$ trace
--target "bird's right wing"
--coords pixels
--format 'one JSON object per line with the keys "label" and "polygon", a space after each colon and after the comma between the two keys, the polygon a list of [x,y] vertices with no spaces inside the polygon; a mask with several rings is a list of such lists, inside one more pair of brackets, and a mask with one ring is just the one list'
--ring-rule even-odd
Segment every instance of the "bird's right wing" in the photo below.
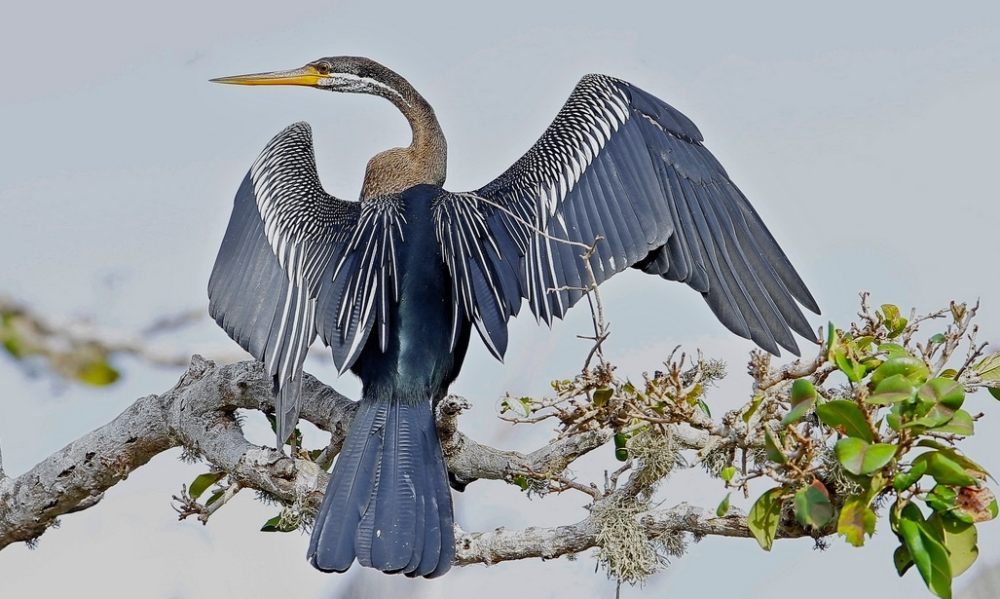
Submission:
{"label": "bird's right wing", "polygon": [[344,373],[357,358],[386,303],[392,290],[391,269],[378,266],[394,262],[386,258],[399,234],[399,217],[391,199],[379,198],[364,203],[343,201],[325,193],[318,179],[310,127],[305,123],[292,124],[269,142],[246,176],[236,196],[232,216],[209,282],[210,313],[227,333],[254,357],[263,362],[274,379],[279,443],[285,442],[297,422],[303,360],[317,333],[331,346],[336,366]]}

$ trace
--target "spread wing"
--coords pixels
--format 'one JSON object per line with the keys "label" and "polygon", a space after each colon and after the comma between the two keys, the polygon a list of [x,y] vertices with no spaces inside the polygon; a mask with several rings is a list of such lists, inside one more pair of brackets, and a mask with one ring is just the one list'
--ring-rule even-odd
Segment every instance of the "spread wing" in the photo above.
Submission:
{"label": "spread wing", "polygon": [[236,195],[232,216],[209,282],[210,312],[222,328],[247,351],[264,364],[274,379],[279,444],[287,440],[297,421],[303,361],[317,334],[332,348],[334,360],[341,373],[347,370],[357,357],[395,291],[391,266],[396,262],[387,258],[399,234],[399,216],[392,198],[377,198],[363,203],[343,201],[325,193],[318,179],[310,127],[305,122],[291,125],[269,142],[248,173]]}
{"label": "spread wing", "polygon": [[551,125],[527,153],[498,178],[470,194],[454,194],[449,200],[455,213],[474,198],[473,216],[449,221],[459,223],[460,231],[447,227],[439,236],[447,249],[446,239],[479,240],[478,248],[449,264],[456,280],[456,301],[477,323],[488,346],[500,358],[506,339],[506,321],[517,311],[524,296],[536,317],[548,323],[561,316],[582,297],[592,281],[581,254],[597,241],[589,262],[597,284],[630,267],[685,283],[700,293],[725,327],[777,355],[780,347],[799,353],[792,330],[811,340],[815,337],[798,304],[819,313],[814,299],[752,206],[703,144],[700,132],[688,118],[664,102],[629,84],[603,75],[588,75],[581,80]]}

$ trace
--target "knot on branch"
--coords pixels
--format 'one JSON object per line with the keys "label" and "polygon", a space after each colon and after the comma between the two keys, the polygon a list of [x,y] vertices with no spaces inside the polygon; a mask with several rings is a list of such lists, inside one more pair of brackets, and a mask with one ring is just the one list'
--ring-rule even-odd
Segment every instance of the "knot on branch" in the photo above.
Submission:
{"label": "knot on branch", "polygon": [[175,390],[181,390],[204,379],[205,375],[216,367],[215,362],[206,359],[198,354],[193,354],[188,367],[182,375],[175,386]]}

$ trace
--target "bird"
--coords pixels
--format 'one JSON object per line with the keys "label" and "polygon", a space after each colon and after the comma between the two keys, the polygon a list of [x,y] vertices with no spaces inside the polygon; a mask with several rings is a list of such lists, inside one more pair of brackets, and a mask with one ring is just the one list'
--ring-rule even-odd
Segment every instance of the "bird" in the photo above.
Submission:
{"label": "bird", "polygon": [[771,353],[799,352],[793,332],[811,341],[816,338],[801,308],[820,313],[816,301],[751,204],[704,145],[701,131],[680,111],[630,83],[600,73],[583,76],[542,136],[508,169],[475,191],[445,191],[447,142],[432,107],[405,78],[374,60],[340,55],[318,59],[296,69],[219,78],[213,82],[243,85],[288,85],[383,97],[403,113],[413,133],[410,145],[379,152],[368,162],[358,201],[339,199],[325,192],[318,177],[310,125],[300,122],[288,126],[267,144],[243,180],[209,282],[210,314],[231,337],[265,366],[273,380],[277,441],[280,449],[296,427],[305,353],[318,336],[330,349],[339,376],[351,370],[362,382],[360,405],[336,462],[312,531],[307,557],[318,570],[344,572],[354,563],[412,577],[438,577],[450,569],[456,553],[451,489],[432,410],[460,373],[473,329],[498,360],[507,352],[509,320],[526,304],[538,322],[551,325],[596,285],[629,268],[688,285],[700,293],[723,326]]}

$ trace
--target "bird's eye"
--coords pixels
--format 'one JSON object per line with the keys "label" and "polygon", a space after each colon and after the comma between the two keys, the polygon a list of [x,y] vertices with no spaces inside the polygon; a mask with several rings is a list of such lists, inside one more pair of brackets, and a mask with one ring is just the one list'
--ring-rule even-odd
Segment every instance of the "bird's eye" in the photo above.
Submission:
{"label": "bird's eye", "polygon": [[324,62],[322,62],[314,65],[314,66],[319,73],[323,75],[327,75],[331,72],[331,68],[329,64]]}

